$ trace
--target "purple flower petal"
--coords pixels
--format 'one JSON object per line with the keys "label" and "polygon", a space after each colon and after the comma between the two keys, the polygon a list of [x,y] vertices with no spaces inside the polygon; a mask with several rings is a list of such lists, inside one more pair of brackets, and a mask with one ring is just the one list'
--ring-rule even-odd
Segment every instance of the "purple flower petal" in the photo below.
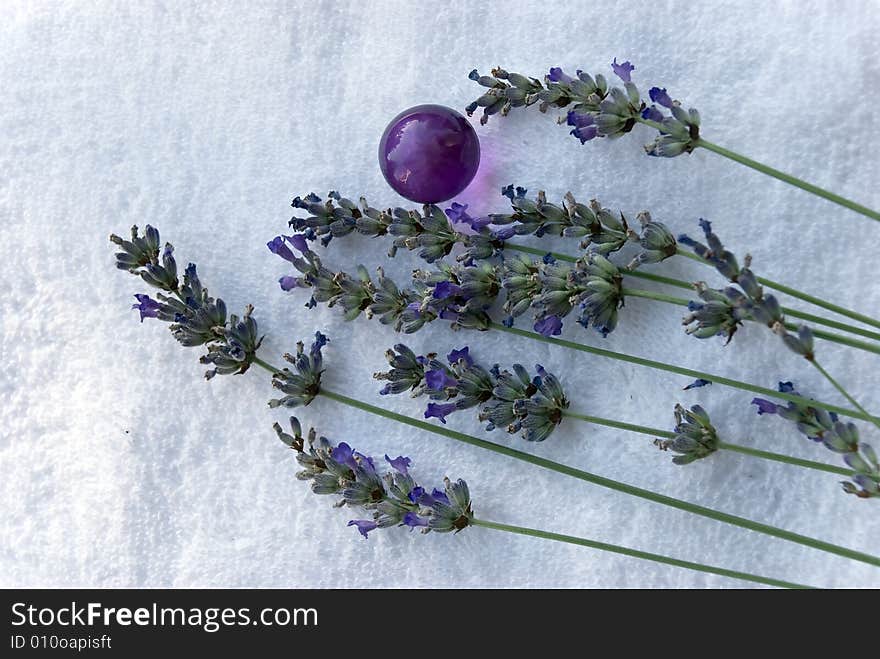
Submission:
{"label": "purple flower petal", "polygon": [[445,417],[455,411],[456,407],[455,403],[440,404],[436,403],[429,403],[424,414],[424,419],[433,418],[431,417],[439,419],[442,423],[446,423]]}
{"label": "purple flower petal", "polygon": [[457,380],[451,377],[442,369],[434,369],[426,372],[425,377],[425,381],[428,388],[433,391],[441,391],[447,388],[455,388],[458,384]]}
{"label": "purple flower petal", "polygon": [[774,402],[759,398],[754,398],[750,403],[756,405],[758,415],[769,414],[776,414],[778,410],[778,406]]}
{"label": "purple flower petal", "polygon": [[702,387],[713,384],[708,380],[702,378],[698,378],[688,385],[683,388],[683,390],[688,390]]}
{"label": "purple flower petal", "polygon": [[653,121],[659,123],[663,122],[665,118],[663,114],[653,105],[647,107],[643,110],[641,115],[643,119]]}
{"label": "purple flower petal", "polygon": [[161,304],[151,298],[147,295],[141,294],[135,294],[135,298],[138,300],[138,304],[132,305],[132,309],[137,309],[140,313],[140,320],[142,323],[145,318],[157,318],[159,310],[161,309]]}
{"label": "purple flower petal", "polygon": [[453,364],[457,363],[459,361],[464,361],[469,366],[473,365],[473,360],[469,354],[469,347],[465,346],[464,348],[457,350],[452,350],[447,356],[448,363]]}
{"label": "purple flower petal", "polygon": [[294,249],[303,254],[307,254],[311,251],[308,245],[307,239],[304,234],[296,234],[292,236],[285,236],[286,239]]}
{"label": "purple flower petal", "polygon": [[297,258],[285,243],[285,236],[277,236],[266,244],[271,252],[292,263]]}
{"label": "purple flower petal", "polygon": [[299,282],[298,278],[291,276],[282,276],[279,280],[280,288],[285,291],[289,291],[299,286]]}
{"label": "purple flower petal", "polygon": [[412,529],[418,527],[428,527],[428,519],[420,517],[415,513],[410,511],[405,514],[402,521],[403,525],[410,527]]}
{"label": "purple flower petal", "polygon": [[534,330],[545,337],[556,336],[561,334],[562,326],[562,321],[557,315],[548,315],[538,320],[534,325]]}
{"label": "purple flower petal", "polygon": [[613,71],[619,78],[625,82],[631,82],[631,72],[636,68],[628,61],[618,64],[615,57],[611,65]]}
{"label": "purple flower petal", "polygon": [[347,466],[352,470],[356,470],[358,466],[357,462],[355,459],[353,450],[347,443],[343,442],[331,450],[331,458],[338,463]]}
{"label": "purple flower petal", "polygon": [[441,281],[434,286],[433,293],[433,299],[445,299],[453,296],[460,295],[462,291],[461,287],[449,281]]}
{"label": "purple flower petal", "polygon": [[392,459],[386,454],[385,457],[386,461],[390,464],[393,469],[404,475],[408,474],[408,469],[412,461],[407,457],[402,456]]}
{"label": "purple flower petal", "polygon": [[673,106],[673,101],[667,92],[665,88],[653,87],[649,90],[649,94],[651,101],[667,108],[671,109]]}
{"label": "purple flower petal", "polygon": [[552,67],[549,71],[548,77],[551,82],[554,82],[568,84],[572,82],[574,78],[564,73],[564,71],[559,67]]}
{"label": "purple flower petal", "polygon": [[372,520],[350,520],[346,526],[356,526],[358,531],[364,538],[368,538],[368,533],[378,528],[378,524]]}

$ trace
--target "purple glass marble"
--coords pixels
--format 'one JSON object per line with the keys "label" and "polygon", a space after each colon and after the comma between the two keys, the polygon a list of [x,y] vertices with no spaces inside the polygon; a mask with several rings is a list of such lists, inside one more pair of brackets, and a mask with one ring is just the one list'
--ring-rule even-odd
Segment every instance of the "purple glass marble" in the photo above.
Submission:
{"label": "purple glass marble", "polygon": [[456,196],[466,188],[476,174],[480,160],[480,146],[476,133],[466,118],[454,110],[440,105],[426,104],[407,109],[392,120],[383,133],[379,146],[380,168],[388,184],[403,197],[419,203],[438,203]]}

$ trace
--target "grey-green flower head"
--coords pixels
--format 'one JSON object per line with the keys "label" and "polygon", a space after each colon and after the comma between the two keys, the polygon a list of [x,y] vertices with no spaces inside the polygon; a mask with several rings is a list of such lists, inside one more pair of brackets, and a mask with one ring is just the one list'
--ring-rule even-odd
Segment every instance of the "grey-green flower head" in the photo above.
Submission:
{"label": "grey-green flower head", "polygon": [[673,464],[684,465],[706,457],[718,450],[719,442],[715,428],[712,424],[706,411],[700,405],[694,405],[689,410],[677,404],[674,411],[676,424],[674,428],[675,437],[667,440],[655,440],[655,444],[662,450],[670,450],[679,454],[673,458]]}
{"label": "grey-green flower head", "polygon": [[321,379],[323,371],[323,364],[322,349],[330,340],[320,332],[316,332],[315,340],[306,354],[303,342],[297,342],[297,351],[295,355],[285,354],[283,358],[294,366],[294,372],[286,367],[280,372],[273,375],[273,386],[286,395],[281,398],[268,401],[271,408],[281,406],[292,408],[309,405],[320,392]]}

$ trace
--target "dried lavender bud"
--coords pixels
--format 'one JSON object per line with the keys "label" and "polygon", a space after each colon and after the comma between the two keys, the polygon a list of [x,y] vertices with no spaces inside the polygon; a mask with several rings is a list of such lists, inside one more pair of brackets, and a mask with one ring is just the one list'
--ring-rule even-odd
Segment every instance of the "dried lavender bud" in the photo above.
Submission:
{"label": "dried lavender bud", "polygon": [[[305,239],[314,240],[318,238],[326,245],[333,238],[350,234],[355,228],[358,233],[372,237],[392,235],[393,241],[389,256],[394,256],[398,249],[416,250],[421,258],[431,263],[449,255],[456,244],[463,245],[463,252],[456,258],[466,262],[489,258],[503,246],[503,239],[488,227],[488,219],[472,218],[466,212],[467,206],[454,203],[445,213],[437,205],[425,204],[421,210],[398,208],[382,210],[370,206],[363,196],[357,204],[331,191],[324,202],[312,192],[304,198],[296,197],[292,203],[293,207],[310,213],[307,217],[294,216],[288,224],[294,229],[305,232],[300,235]],[[476,234],[468,235],[457,232],[449,222],[468,224]]]}
{"label": "dried lavender bud", "polygon": [[295,373],[286,367],[281,372],[273,374],[272,386],[286,395],[279,399],[269,400],[269,407],[274,408],[281,406],[292,408],[309,405],[320,392],[321,377],[323,372],[323,360],[321,350],[330,340],[320,332],[316,332],[315,339],[307,354],[301,341],[297,343],[297,351],[295,355],[285,354],[284,359],[295,367]]}
{"label": "dried lavender bud", "polygon": [[716,270],[732,283],[736,283],[740,272],[740,268],[736,259],[735,255],[725,249],[719,238],[712,231],[710,222],[700,218],[699,223],[703,231],[708,244],[704,244],[691,238],[686,234],[679,235],[678,242],[691,247],[696,255],[708,261],[715,266]]}
{"label": "dried lavender bud", "polygon": [[688,409],[676,404],[674,412],[676,424],[673,430],[676,435],[673,439],[663,440],[655,440],[655,444],[662,450],[670,450],[679,454],[672,459],[674,464],[685,465],[714,453],[719,447],[719,441],[716,430],[712,424],[708,414],[701,406],[695,405]]}
{"label": "dried lavender bud", "polygon": [[140,277],[143,281],[165,292],[156,294],[156,300],[145,294],[135,294],[137,303],[131,307],[139,312],[141,322],[148,317],[168,323],[171,333],[178,342],[187,347],[206,345],[208,353],[200,358],[202,364],[211,364],[215,367],[205,373],[208,380],[218,374],[244,373],[250,366],[262,340],[252,315],[253,307],[247,306],[242,318],[231,314],[227,321],[227,309],[223,299],[213,299],[201,282],[194,264],[190,263],[185,269],[182,285],[179,280],[172,245],[167,242],[162,252],[160,261],[160,234],[155,228],[147,225],[144,236],[140,236],[137,227],[132,227],[131,240],[124,240],[113,234],[109,239],[123,250],[116,254],[117,267]]}
{"label": "dried lavender bud", "polygon": [[487,430],[503,427],[510,433],[522,432],[522,437],[528,441],[544,441],[562,420],[569,403],[557,378],[537,364],[537,374],[533,379],[520,364],[513,365],[513,372],[503,371],[496,365],[488,371],[474,362],[467,347],[448,353],[445,363],[438,359],[436,354],[417,356],[405,346],[398,345],[385,354],[392,370],[374,375],[375,379],[387,381],[380,394],[399,393],[409,390],[413,397],[426,396],[437,402],[428,403],[424,418],[436,418],[445,423],[446,416],[456,411],[478,407],[480,420],[489,422]]}
{"label": "dried lavender bud", "polygon": [[690,314],[684,318],[683,324],[691,326],[686,331],[700,339],[723,334],[729,342],[742,320],[753,320],[765,325],[782,338],[788,348],[809,360],[814,360],[813,334],[807,325],[800,326],[796,335],[790,334],[785,326],[785,318],[776,296],[765,294],[751,268],[751,257],[746,254],[744,267],[740,268],[736,257],[725,248],[708,221],[700,218],[699,222],[705,236],[706,244],[681,234],[678,239],[680,243],[690,246],[697,255],[711,264],[729,281],[739,287],[730,286],[722,290],[710,290],[701,281],[694,286],[704,303],[694,302],[689,303]]}
{"label": "dried lavender bud", "polygon": [[[843,482],[842,485],[845,492],[864,498],[876,497],[880,496],[880,469],[874,449],[868,444],[860,441],[858,428],[852,423],[840,421],[835,413],[803,403],[790,402],[784,405],[755,397],[751,402],[755,405],[758,415],[774,414],[794,423],[800,433],[815,442],[820,443],[833,452],[843,454],[845,463],[856,473],[852,477],[853,482]],[[780,392],[791,393],[801,396],[796,390],[792,382],[780,382],[778,388]]]}
{"label": "dried lavender bud", "polygon": [[350,520],[347,526],[354,526],[366,539],[371,531],[392,526],[406,526],[411,529],[418,528],[423,532],[457,532],[469,526],[473,518],[472,505],[467,485],[463,480],[453,481],[445,478],[443,491],[435,488],[429,493],[415,482],[409,471],[412,461],[403,455],[393,459],[386,455],[385,460],[393,469],[382,476],[377,468],[377,460],[359,453],[345,442],[334,445],[326,437],[318,437],[314,429],[310,429],[307,439],[303,438],[300,423],[296,417],[291,417],[291,434],[285,432],[277,422],[273,426],[279,438],[283,443],[297,452],[297,460],[304,469],[297,474],[298,479],[312,481],[312,491],[317,494],[338,494],[342,497],[337,505],[361,508],[368,513],[368,518]]}
{"label": "dried lavender bud", "polygon": [[[208,345],[208,353],[200,358],[200,364],[211,364],[215,367],[206,373],[206,378],[210,379],[219,374],[232,374],[245,372],[253,361],[262,342],[263,337],[259,335],[256,322],[252,317],[253,307],[248,305],[241,320],[234,314],[230,316],[229,323],[215,328],[217,334],[225,338],[225,342],[216,342]],[[182,331],[186,328],[182,326],[177,331]]]}
{"label": "dried lavender bud", "polygon": [[628,269],[634,269],[643,264],[660,262],[676,254],[677,250],[677,242],[672,234],[664,224],[653,221],[649,213],[645,211],[637,216],[642,228],[641,234],[638,238],[638,242],[643,249],[628,265]]}
{"label": "dried lavender bud", "polygon": [[687,326],[686,333],[702,339],[717,336],[724,336],[728,343],[743,321],[749,318],[749,300],[735,288],[729,287],[723,290],[709,289],[704,282],[698,282],[695,287],[702,302],[691,301],[688,305],[689,314],[683,318],[682,324]]}

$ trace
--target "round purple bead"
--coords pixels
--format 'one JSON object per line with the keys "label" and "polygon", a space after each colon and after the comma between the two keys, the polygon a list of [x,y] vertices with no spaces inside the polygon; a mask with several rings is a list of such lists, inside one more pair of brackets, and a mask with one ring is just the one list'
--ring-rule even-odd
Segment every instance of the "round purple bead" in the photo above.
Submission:
{"label": "round purple bead", "polygon": [[438,203],[456,196],[466,188],[476,174],[480,160],[480,145],[474,129],[464,116],[452,109],[440,105],[426,104],[407,109],[392,120],[383,133],[379,146],[380,168],[388,184],[403,197],[419,203]]}

